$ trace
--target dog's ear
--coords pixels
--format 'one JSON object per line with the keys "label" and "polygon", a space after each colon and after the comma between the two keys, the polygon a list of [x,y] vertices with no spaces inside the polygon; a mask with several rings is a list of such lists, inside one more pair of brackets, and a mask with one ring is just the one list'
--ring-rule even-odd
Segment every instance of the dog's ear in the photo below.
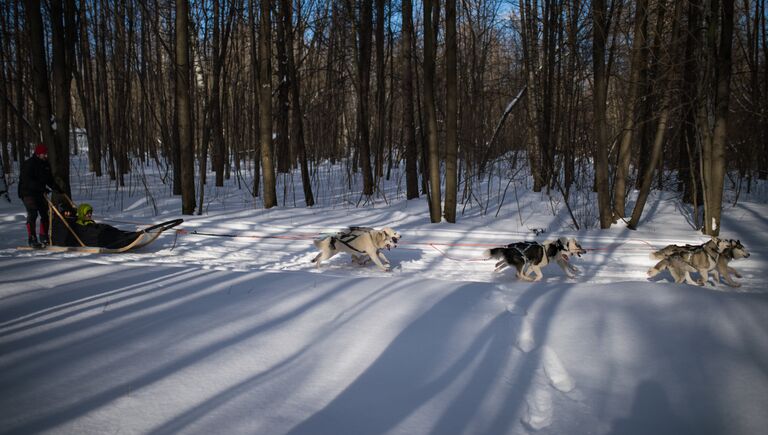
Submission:
{"label": "dog's ear", "polygon": [[375,236],[376,237],[375,241],[377,245],[383,245],[387,238],[387,236],[386,231],[378,231]]}

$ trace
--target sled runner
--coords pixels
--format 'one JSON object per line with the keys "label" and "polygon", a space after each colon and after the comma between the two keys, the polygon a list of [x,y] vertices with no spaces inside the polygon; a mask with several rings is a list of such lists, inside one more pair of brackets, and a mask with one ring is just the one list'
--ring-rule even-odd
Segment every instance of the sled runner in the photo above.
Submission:
{"label": "sled runner", "polygon": [[[106,224],[92,222],[86,226],[77,224],[74,217],[67,215],[67,210],[60,210],[48,200],[50,216],[50,244],[41,248],[31,247],[17,247],[21,250],[43,250],[57,252],[64,252],[68,251],[92,253],[119,253],[138,249],[148,245],[158,238],[165,231],[182,223],[184,219],[175,219],[147,227],[138,231],[124,231]],[[69,198],[65,196],[71,207],[74,208],[74,204]]]}

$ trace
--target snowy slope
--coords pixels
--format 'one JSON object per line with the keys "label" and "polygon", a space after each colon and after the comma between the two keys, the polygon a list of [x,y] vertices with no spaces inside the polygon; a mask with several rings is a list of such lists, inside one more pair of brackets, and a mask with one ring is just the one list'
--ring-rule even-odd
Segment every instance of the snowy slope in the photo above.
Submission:
{"label": "snowy slope", "polygon": [[[553,214],[545,196],[527,192],[503,208],[499,218],[471,211],[457,224],[427,224],[425,200],[405,201],[396,196],[359,209],[331,201],[312,209],[284,207],[266,211],[249,204],[247,195],[212,188],[204,216],[185,217],[184,233],[166,234],[142,251],[118,255],[16,251],[24,239],[23,208],[17,203],[0,205],[0,210],[0,332],[0,433],[35,433],[452,434],[758,434],[768,426],[768,290],[763,283],[768,247],[767,204],[753,198],[726,210],[722,236],[740,238],[753,255],[732,264],[743,274],[742,287],[674,285],[667,274],[648,281],[649,253],[669,243],[700,243],[706,239],[691,229],[673,194],[653,195],[648,215],[639,230],[574,230],[560,208]],[[542,283],[518,283],[510,272],[493,273],[493,263],[480,255],[488,246],[564,235],[576,238],[591,252],[574,262],[583,273],[570,280],[555,266],[546,267]],[[359,267],[340,254],[317,270],[311,263],[313,237],[348,225],[393,226],[404,235],[401,245],[387,254],[395,270],[381,273],[372,265]],[[158,217],[143,196],[120,195],[85,181],[74,198],[95,204],[97,218],[127,228],[177,217],[178,200],[154,196]],[[536,238],[530,229],[546,227],[547,233]]]}

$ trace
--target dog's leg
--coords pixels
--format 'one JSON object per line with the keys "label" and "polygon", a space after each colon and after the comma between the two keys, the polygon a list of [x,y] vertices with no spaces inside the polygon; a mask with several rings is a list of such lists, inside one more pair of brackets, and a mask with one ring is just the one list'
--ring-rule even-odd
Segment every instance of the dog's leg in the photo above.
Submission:
{"label": "dog's leg", "polygon": [[519,279],[531,282],[532,280],[528,275],[526,271],[526,266],[529,266],[525,263],[516,263],[514,265],[517,271],[516,275],[518,279]]}
{"label": "dog's leg", "polygon": [[742,278],[742,275],[733,268],[731,267],[726,267],[727,271],[727,274],[731,274],[737,277],[738,278]]}
{"label": "dog's leg", "polygon": [[332,250],[323,250],[319,255],[316,263],[318,268],[319,268],[322,261],[324,261],[328,260],[337,254],[339,251],[330,249]]}
{"label": "dog's leg", "polygon": [[570,263],[567,263],[570,270],[575,274],[576,274],[580,273],[580,269],[579,269],[574,265],[569,262]]}
{"label": "dog's leg", "polygon": [[695,284],[700,286],[704,286],[706,284],[708,276],[708,272],[705,268],[704,270],[700,269],[696,269],[696,270],[699,274],[700,275],[698,279],[694,281],[690,276],[690,272],[686,272],[686,276],[690,278],[690,282],[687,278],[686,281],[690,284]]}
{"label": "dog's leg", "polygon": [[[668,268],[669,272],[672,277],[674,282],[678,284],[683,282],[685,279],[687,273],[680,272],[680,271],[675,268],[669,267]],[[660,273],[663,269],[657,271],[657,273]]]}
{"label": "dog's leg", "polygon": [[389,267],[384,265],[379,258],[379,257],[375,251],[374,252],[370,252],[366,251],[366,252],[370,258],[382,271],[386,272],[391,271]]}
{"label": "dog's leg", "polygon": [[377,251],[377,253],[384,264],[389,265],[390,265],[390,262],[381,250]]}
{"label": "dog's leg", "polygon": [[689,284],[692,285],[702,285],[704,284],[700,284],[699,281],[696,281],[691,277],[690,272],[686,271],[684,273],[684,281]]}
{"label": "dog's leg", "polygon": [[542,276],[541,270],[540,266],[532,263],[528,263],[525,272],[520,271],[519,274],[524,277],[527,281],[531,281],[531,282],[540,280]]}
{"label": "dog's leg", "polygon": [[[697,273],[698,272],[700,276],[698,281],[700,284],[698,285],[704,286],[708,283],[709,275],[709,270],[705,267],[706,268],[701,268],[697,269]],[[717,285],[717,281],[716,280],[715,285]],[[719,279],[719,274],[718,277]]]}
{"label": "dog's leg", "polygon": [[719,275],[723,277],[726,284],[732,287],[739,287],[742,285],[741,284],[735,281],[730,275],[731,273],[736,276],[740,277],[741,276],[736,273],[732,273],[734,272],[733,268],[726,266],[724,271]]}
{"label": "dog's leg", "polygon": [[518,272],[517,275],[518,278],[525,281],[531,282],[534,280],[529,276],[520,272]]}
{"label": "dog's leg", "polygon": [[534,281],[539,281],[543,278],[543,274],[541,270],[541,267],[537,265],[532,265],[530,266],[531,272],[531,274],[536,276],[531,280]]}
{"label": "dog's leg", "polygon": [[[715,269],[710,270],[709,273],[711,273],[715,286],[717,286],[720,282],[721,275],[720,274],[716,267]],[[708,279],[708,276],[705,278]]]}
{"label": "dog's leg", "polygon": [[506,260],[499,260],[495,265],[494,273],[495,272],[499,272],[503,270],[504,268],[508,267],[508,262],[507,264]]}
{"label": "dog's leg", "polygon": [[741,287],[741,284],[732,279],[728,274],[726,274],[721,276],[725,277],[724,278],[726,284],[732,287]]}
{"label": "dog's leg", "polygon": [[575,272],[578,270],[574,270],[575,268],[568,262],[559,257],[556,260],[556,262],[564,272],[567,277],[570,278],[575,278]]}

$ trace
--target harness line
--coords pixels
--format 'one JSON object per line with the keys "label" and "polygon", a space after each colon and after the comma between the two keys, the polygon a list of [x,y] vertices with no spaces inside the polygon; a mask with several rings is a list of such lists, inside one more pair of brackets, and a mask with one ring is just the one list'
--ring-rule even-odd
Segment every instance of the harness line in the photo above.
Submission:
{"label": "harness line", "polygon": [[[177,235],[186,235],[237,238],[265,239],[300,240],[313,240],[324,233],[295,233],[296,235],[285,234],[283,235],[248,235],[225,233],[214,233],[195,230],[190,231],[183,229],[176,229]],[[401,241],[397,245],[425,246],[429,247],[437,251],[446,258],[453,261],[467,261],[471,262],[478,261],[486,261],[489,259],[483,258],[464,258],[452,257],[438,247],[490,248],[504,246],[508,246],[494,243],[460,243],[438,242],[413,242]],[[655,252],[656,248],[646,241],[641,239],[629,239],[644,244],[648,247],[638,248],[633,248],[613,249],[609,247],[595,248],[591,247],[585,248],[589,251],[620,251],[624,252],[639,251],[645,251],[649,248]],[[344,240],[329,234],[329,236],[351,248]],[[521,242],[530,244],[532,242]],[[174,247],[176,242],[174,239]]]}

